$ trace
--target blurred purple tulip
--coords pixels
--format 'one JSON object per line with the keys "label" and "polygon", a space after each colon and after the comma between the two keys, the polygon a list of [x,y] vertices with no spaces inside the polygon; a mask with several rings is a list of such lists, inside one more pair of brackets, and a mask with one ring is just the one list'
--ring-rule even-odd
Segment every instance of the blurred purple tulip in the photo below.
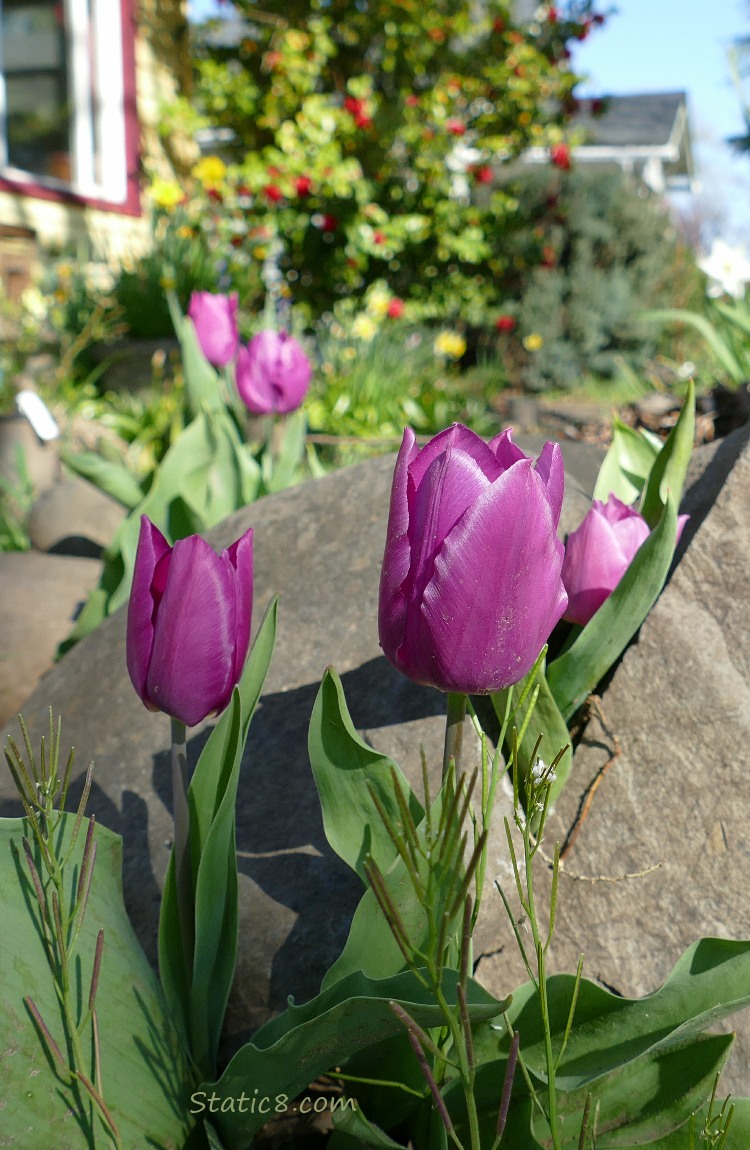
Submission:
{"label": "blurred purple tulip", "polygon": [[564,473],[560,446],[548,442],[535,463],[512,442],[509,428],[488,444],[467,428],[456,423],[419,450],[413,432],[407,427],[395,469],[380,589],[379,628],[381,645],[388,658],[408,677],[450,693],[488,693],[518,682],[530,669],[568,602],[560,577],[564,548],[556,534],[563,500]]}
{"label": "blurred purple tulip", "polygon": [[269,329],[260,332],[253,337],[247,346],[240,348],[236,366],[236,382],[239,393],[246,407],[254,414],[289,414],[301,405],[308,388],[312,372],[311,366],[300,344],[286,332]]}
{"label": "blurred purple tulip", "polygon": [[238,297],[236,292],[228,296],[202,291],[192,293],[188,310],[188,314],[194,325],[201,350],[206,359],[215,366],[222,367],[233,361],[237,354],[239,346],[239,334],[237,322],[238,306]]}
{"label": "blurred purple tulip", "polygon": [[[617,586],[638,550],[651,533],[644,518],[632,507],[611,494],[606,504],[596,499],[580,526],[567,537],[562,577],[569,598],[565,618],[570,622],[585,625]],[[677,537],[678,541],[688,516],[682,515],[678,517]]]}
{"label": "blurred purple tulip", "polygon": [[135,689],[147,708],[164,712],[190,726],[225,708],[243,669],[249,645],[253,594],[253,532],[251,528],[219,556],[200,536],[191,536],[170,546],[155,525],[144,514],[141,525],[127,619],[127,667]]}

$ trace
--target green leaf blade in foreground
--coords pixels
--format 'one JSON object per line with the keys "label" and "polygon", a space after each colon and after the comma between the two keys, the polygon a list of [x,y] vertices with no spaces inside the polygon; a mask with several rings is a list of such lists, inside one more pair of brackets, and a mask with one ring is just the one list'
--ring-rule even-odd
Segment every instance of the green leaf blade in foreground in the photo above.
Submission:
{"label": "green leaf blade in foreground", "polygon": [[660,449],[650,436],[635,430],[624,423],[615,414],[612,427],[612,441],[599,471],[593,495],[593,499],[606,502],[612,494],[627,504],[633,503],[640,495],[649,473]]}
{"label": "green leaf blade in foreground", "polygon": [[[80,962],[82,997],[86,999],[98,929],[104,929],[104,946],[96,1005],[99,1025],[104,1099],[118,1125],[125,1149],[147,1147],[151,1150],[178,1150],[185,1145],[194,1121],[189,1112],[189,1095],[193,1087],[185,1053],[154,974],[131,927],[122,901],[121,874],[122,843],[119,837],[103,827],[96,826],[97,859],[86,915],[76,948]],[[63,1024],[39,933],[37,904],[30,887],[21,841],[22,835],[34,839],[26,819],[0,819],[0,898],[3,908],[3,940],[0,949],[0,979],[4,1007],[0,1017],[0,1105],[2,1133],[16,1146],[79,1150],[92,1144],[69,1113],[65,1093],[46,1056],[37,1031],[23,1003],[23,995],[30,995],[59,1045],[64,1048]],[[65,894],[72,899],[85,837],[84,825],[65,873]],[[62,826],[63,842],[69,842],[76,817],[65,814]],[[111,1145],[100,1125],[96,1131],[96,1147]],[[84,1050],[90,1050],[90,1028],[85,1031]]]}
{"label": "green leaf blade in foreground", "polygon": [[653,529],[661,516],[666,502],[668,491],[672,495],[675,505],[679,505],[695,438],[695,387],[692,379],[688,386],[688,392],[676,424],[672,429],[650,472],[643,495],[641,513],[649,525]]}
{"label": "green leaf blade in foreground", "polygon": [[223,405],[219,389],[220,383],[218,374],[202,353],[195,328],[191,319],[182,315],[178,299],[174,292],[168,291],[166,295],[172,321],[180,345],[185,381],[186,392],[191,410],[195,414],[207,407],[218,411]]}
{"label": "green leaf blade in foreground", "polygon": [[[542,739],[538,749],[538,754],[548,766],[563,748],[567,748],[555,767],[555,778],[550,788],[550,801],[554,803],[565,785],[574,763],[568,728],[548,684],[544,670],[540,668],[535,675],[535,686],[539,685],[539,692],[532,716],[518,749],[521,771],[526,772],[529,768],[530,760],[540,734]],[[518,684],[493,694],[491,698],[498,720],[501,724],[505,714],[507,691],[513,691],[513,705],[516,706],[529,678],[525,677]]]}
{"label": "green leaf blade in foreground", "polygon": [[370,793],[371,786],[391,821],[398,826],[403,821],[395,796],[392,775],[394,770],[414,822],[417,827],[424,817],[423,808],[400,770],[393,761],[375,751],[358,736],[348,711],[341,681],[335,671],[329,668],[324,674],[311,717],[308,744],[310,760],[321,804],[325,834],[333,850],[365,881],[364,860],[369,853],[384,873],[391,867],[397,852]]}
{"label": "green leaf blade in foreground", "polygon": [[672,323],[682,323],[690,325],[699,332],[718,361],[736,385],[741,384],[745,377],[745,368],[739,360],[728,343],[722,337],[712,323],[701,314],[682,309],[660,309],[644,313],[642,318],[652,322],[665,324]]}
{"label": "green leaf blade in foreground", "polygon": [[[246,1150],[257,1130],[267,1121],[270,1113],[240,1113],[236,1102],[244,1091],[246,1098],[257,1091],[257,1097],[290,1101],[320,1075],[342,1064],[349,1056],[364,1047],[403,1032],[403,1026],[387,1004],[396,1000],[424,1029],[442,1024],[442,1013],[432,996],[411,971],[383,980],[372,980],[357,971],[303,1006],[291,1006],[260,1029],[253,1038],[233,1059],[217,1083],[200,1086],[206,1097],[214,1092],[219,1096],[218,1109],[210,1118],[227,1150]],[[468,1010],[473,1023],[496,1017],[506,1004],[499,1002],[470,978],[467,989]],[[448,970],[443,976],[443,993],[449,1003],[455,1003],[456,972]]]}
{"label": "green leaf blade in foreground", "polygon": [[132,510],[143,498],[143,491],[141,485],[132,472],[122,464],[107,459],[92,450],[82,452],[65,452],[60,456],[64,465],[127,508]]}
{"label": "green leaf blade in foreground", "polygon": [[676,504],[670,492],[659,523],[638,551],[616,588],[583,629],[571,647],[547,666],[547,679],[551,693],[564,719],[568,721],[623,651],[648,614],[665,583],[675,549],[677,527]]}

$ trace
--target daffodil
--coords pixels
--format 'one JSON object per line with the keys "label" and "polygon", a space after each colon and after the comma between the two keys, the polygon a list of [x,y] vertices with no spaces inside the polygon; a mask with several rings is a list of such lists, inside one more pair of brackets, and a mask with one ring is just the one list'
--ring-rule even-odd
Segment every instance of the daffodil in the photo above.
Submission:
{"label": "daffodil", "polygon": [[193,176],[202,184],[205,189],[218,189],[223,185],[227,171],[226,165],[218,156],[210,155],[202,158],[192,169]]}
{"label": "daffodil", "polygon": [[434,350],[436,355],[457,360],[461,358],[466,350],[466,342],[463,336],[457,332],[447,331],[442,331],[436,338],[434,342]]}
{"label": "daffodil", "polygon": [[708,277],[710,281],[707,291],[710,298],[726,294],[740,300],[745,294],[745,285],[750,282],[750,262],[742,249],[730,247],[724,240],[716,239],[713,244],[709,255],[697,261],[697,265]]}
{"label": "daffodil", "polygon": [[184,193],[177,182],[158,178],[153,181],[148,191],[152,202],[158,207],[170,210],[180,204],[185,198]]}
{"label": "daffodil", "polygon": [[376,334],[378,329],[377,325],[371,317],[364,313],[360,313],[355,319],[352,325],[351,332],[352,336],[365,342],[370,342]]}
{"label": "daffodil", "polygon": [[540,350],[544,343],[543,336],[537,332],[532,332],[522,340],[525,350],[532,352]]}

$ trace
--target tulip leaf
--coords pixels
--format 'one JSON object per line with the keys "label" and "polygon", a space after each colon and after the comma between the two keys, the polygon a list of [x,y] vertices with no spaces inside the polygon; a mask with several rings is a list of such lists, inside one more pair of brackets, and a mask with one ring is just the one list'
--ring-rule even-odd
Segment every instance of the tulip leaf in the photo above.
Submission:
{"label": "tulip leaf", "polygon": [[[400,1004],[423,1029],[441,1025],[444,1017],[431,989],[422,984],[415,972],[408,971],[386,979],[372,979],[359,972],[352,973],[303,1006],[290,1005],[282,1014],[265,1024],[233,1058],[217,1083],[205,1084],[192,1097],[205,1105],[213,1092],[217,1097],[216,1110],[210,1118],[227,1150],[246,1150],[252,1138],[278,1106],[283,1113],[288,1103],[321,1074],[341,1065],[355,1052],[403,1032],[403,1024],[389,1007],[391,1001]],[[471,978],[467,984],[467,1006],[472,1023],[496,1017],[504,1006]],[[442,993],[449,1004],[456,1006],[457,971],[445,970],[442,979]],[[246,1101],[244,1112],[239,1111],[236,1101],[244,1092],[245,1098],[269,1099],[269,1111],[252,1111]]]}
{"label": "tulip leaf", "polygon": [[268,449],[262,457],[262,465],[264,472],[264,485],[267,492],[272,493],[280,491],[291,485],[305,452],[305,440],[307,429],[307,420],[304,412],[301,408],[287,416],[277,417],[281,424],[281,445],[276,459]]}
{"label": "tulip leaf", "polygon": [[[640,1059],[668,1049],[683,1047],[721,1020],[750,1004],[750,942],[704,937],[682,953],[664,985],[654,993],[635,999],[622,998],[585,978],[581,980],[572,1028],[556,1073],[557,1089],[570,1092],[580,1090]],[[520,1034],[525,1064],[530,1073],[543,1084],[546,1080],[546,1065],[544,1031],[537,991],[529,981],[514,992],[507,1018]],[[555,975],[548,979],[549,1016],[554,1048],[558,1046],[565,1030],[575,983],[575,975]],[[478,1062],[491,1062],[493,1049],[505,1058],[509,1043],[506,1032],[487,1027],[480,1030],[474,1040]]]}
{"label": "tulip leaf", "polygon": [[174,292],[168,291],[166,295],[174,330],[179,341],[185,381],[185,390],[192,413],[196,415],[203,409],[207,408],[219,411],[224,405],[221,397],[219,375],[202,353],[194,324],[190,318],[182,315],[177,297]]}
{"label": "tulip leaf", "polygon": [[[735,1036],[722,1034],[702,1037],[683,1047],[664,1050],[633,1062],[589,1087],[559,1095],[559,1113],[562,1145],[575,1146],[580,1131],[581,1119],[587,1095],[591,1095],[591,1105],[597,1112],[596,1150],[617,1150],[626,1145],[648,1145],[682,1127],[694,1112],[709,1097],[714,1083],[728,1057]],[[554,1150],[548,1126],[532,1111],[532,1131],[545,1150]]]}
{"label": "tulip leaf", "polygon": [[[532,765],[530,761],[540,734],[542,738],[537,753],[548,766],[563,748],[567,748],[555,766],[555,778],[550,787],[550,802],[554,803],[566,783],[573,765],[573,757],[568,728],[549,687],[543,667],[539,667],[514,686],[495,693],[491,697],[498,720],[502,723],[506,710],[508,691],[512,692],[513,706],[517,705],[530,676],[534,674],[534,686],[540,687],[532,715],[518,748],[519,768],[523,779]],[[510,739],[506,738],[506,750]],[[523,786],[519,790],[523,797]]]}
{"label": "tulip leaf", "polygon": [[215,1064],[223,1019],[235,969],[237,942],[237,883],[235,837],[235,803],[240,768],[249,726],[263,686],[273,652],[278,600],[274,599],[267,609],[232,700],[209,737],[196,766],[188,792],[190,811],[190,845],[195,896],[195,943],[192,986],[188,987],[181,947],[173,855],[170,860],[165,880],[159,928],[159,959],[162,982],[174,1012],[181,1018],[195,1060],[207,1074]]}
{"label": "tulip leaf", "polygon": [[78,475],[95,485],[106,494],[127,508],[132,510],[143,498],[143,491],[140,484],[130,469],[122,464],[106,459],[97,452],[88,451],[84,452],[64,452],[61,457],[63,463]]}
{"label": "tulip leaf", "polygon": [[692,379],[689,384],[686,398],[677,421],[652,467],[645,486],[640,510],[648,525],[653,528],[661,516],[667,496],[670,491],[677,507],[679,505],[695,438],[695,388]]}
{"label": "tulip leaf", "polygon": [[[163,1150],[185,1145],[194,1121],[187,1108],[192,1079],[178,1031],[168,1013],[162,991],[131,926],[123,903],[121,881],[122,839],[98,824],[94,832],[96,855],[91,890],[71,969],[81,1014],[87,1000],[98,931],[105,932],[96,1003],[104,1099],[118,1126],[124,1147],[147,1147]],[[0,1079],[0,1143],[20,1147],[52,1147],[56,1150],[69,1150],[112,1145],[97,1119],[91,1133],[89,1106],[81,1105],[49,1057],[23,999],[30,996],[60,1049],[67,1052],[66,1030],[42,943],[39,913],[24,856],[22,836],[28,837],[43,883],[47,875],[27,819],[0,819],[0,901],[3,911],[0,975],[3,1005],[0,1015],[0,1058],[4,1070]],[[73,906],[88,823],[85,819],[63,873],[63,906]],[[72,838],[76,817],[66,813],[54,838],[59,856],[64,854]],[[91,1026],[87,1024],[80,1037],[85,1059],[91,1054]],[[90,1063],[83,1071],[93,1077]]]}
{"label": "tulip leaf", "polygon": [[333,850],[365,881],[364,860],[369,854],[384,873],[390,868],[396,856],[396,849],[371,794],[372,790],[392,825],[397,827],[402,822],[393,782],[394,773],[416,826],[422,821],[424,811],[398,766],[391,760],[375,751],[358,736],[348,711],[341,679],[330,667],[324,674],[311,717],[308,742],[310,760],[321,804],[325,834]]}
{"label": "tulip leaf", "polygon": [[675,500],[670,492],[658,525],[639,549],[619,583],[568,649],[547,667],[547,680],[552,696],[565,720],[569,720],[620,655],[643,622],[664,585],[671,563],[676,543],[677,523]]}
{"label": "tulip leaf", "polygon": [[613,495],[630,505],[639,497],[659,451],[660,443],[657,437],[629,427],[615,414],[612,430],[612,441],[600,468],[593,495],[594,499],[605,502]]}
{"label": "tulip leaf", "polygon": [[373,1147],[377,1150],[403,1150],[403,1145],[393,1140],[379,1127],[368,1121],[362,1111],[358,1109],[339,1116],[340,1112],[334,1116],[334,1130],[327,1143],[328,1150],[357,1150],[361,1147]]}

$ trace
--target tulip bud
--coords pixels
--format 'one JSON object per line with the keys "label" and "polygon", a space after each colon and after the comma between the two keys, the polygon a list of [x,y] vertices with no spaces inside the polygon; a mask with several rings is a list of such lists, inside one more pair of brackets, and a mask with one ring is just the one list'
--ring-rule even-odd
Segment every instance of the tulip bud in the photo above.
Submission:
{"label": "tulip bud", "polygon": [[200,536],[192,536],[171,546],[144,514],[141,525],[127,619],[127,667],[136,691],[147,708],[164,712],[192,727],[208,715],[225,709],[241,675],[249,647],[253,590],[253,532],[251,528],[219,556]]}
{"label": "tulip bud", "polygon": [[[650,530],[644,518],[632,507],[611,494],[606,504],[596,499],[580,526],[567,537],[562,574],[563,581],[569,598],[565,618],[570,622],[585,625],[614,590],[641,546],[649,536]],[[678,516],[678,541],[688,516]]]}
{"label": "tulip bud", "polygon": [[253,337],[247,346],[240,348],[235,371],[236,384],[243,402],[252,413],[261,415],[290,413],[301,405],[308,388],[312,372],[311,366],[300,344],[284,331],[269,330],[262,331]]}
{"label": "tulip bud", "polygon": [[413,432],[407,427],[395,469],[385,552],[380,585],[379,627],[381,646],[391,662],[408,677],[450,693],[490,693],[519,681],[530,669],[568,602],[560,576],[564,549],[556,534],[562,505],[564,476],[560,446],[548,442],[535,462],[512,443],[510,428],[488,443],[459,423],[440,433],[420,451]]}
{"label": "tulip bud", "polygon": [[188,310],[188,315],[194,324],[199,344],[206,359],[215,366],[222,367],[229,363],[235,358],[239,345],[239,335],[237,323],[238,297],[235,292],[228,296],[201,291],[192,293]]}

